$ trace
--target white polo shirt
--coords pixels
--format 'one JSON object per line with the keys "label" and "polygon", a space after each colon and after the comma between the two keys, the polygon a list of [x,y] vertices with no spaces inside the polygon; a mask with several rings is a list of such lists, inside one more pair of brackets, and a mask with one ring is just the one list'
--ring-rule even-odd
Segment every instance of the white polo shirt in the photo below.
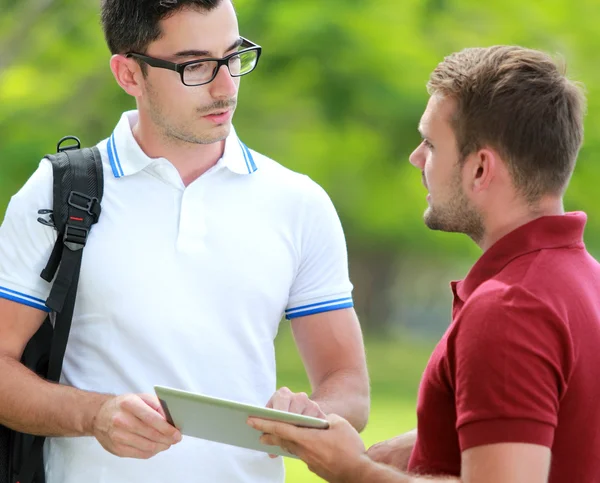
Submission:
{"label": "white polo shirt", "polygon": [[[282,315],[293,318],[352,306],[345,239],[335,210],[325,191],[307,177],[293,172],[244,146],[233,130],[226,141],[224,155],[213,168],[185,188],[176,169],[165,158],[151,159],[143,153],[130,131],[138,117],[135,111],[125,113],[110,138],[99,143],[104,165],[105,188],[100,222],[92,228],[85,250],[74,317],[60,382],[85,390],[117,394],[151,392],[156,384],[264,406],[276,388],[274,341]],[[281,458],[271,460],[266,454],[186,437],[183,442],[149,460],[122,459],[107,453],[93,437],[79,438],[49,438],[45,446],[47,483],[211,482],[283,482],[284,474]],[[52,208],[52,169],[45,159],[32,177],[11,200],[0,232],[0,296],[44,310],[50,287],[39,275],[47,261],[56,238],[55,230],[38,222],[38,210]]]}

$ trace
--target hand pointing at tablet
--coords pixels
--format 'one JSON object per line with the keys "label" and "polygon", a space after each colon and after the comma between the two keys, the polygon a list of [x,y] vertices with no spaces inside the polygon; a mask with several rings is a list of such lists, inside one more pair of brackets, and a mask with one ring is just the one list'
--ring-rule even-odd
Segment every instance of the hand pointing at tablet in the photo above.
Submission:
{"label": "hand pointing at tablet", "polygon": [[326,416],[320,407],[318,403],[310,399],[305,392],[295,393],[286,387],[282,387],[273,395],[265,407],[283,411],[310,416],[322,419],[326,419]]}
{"label": "hand pointing at tablet", "polygon": [[[266,407],[283,411],[310,416],[322,419],[326,419],[326,415],[315,401],[311,400],[306,393],[302,392],[298,393],[294,393],[288,387],[283,387],[276,391],[267,404]],[[270,453],[270,458],[275,458],[278,456]]]}

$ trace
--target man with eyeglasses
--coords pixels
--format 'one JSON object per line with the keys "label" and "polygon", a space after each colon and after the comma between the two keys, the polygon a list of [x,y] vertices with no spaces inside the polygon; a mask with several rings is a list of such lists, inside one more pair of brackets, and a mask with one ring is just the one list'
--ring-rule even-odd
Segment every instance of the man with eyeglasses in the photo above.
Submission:
{"label": "man with eyeglasses", "polygon": [[[369,402],[368,382],[361,331],[352,304],[345,240],[337,214],[326,193],[306,176],[296,174],[248,148],[231,126],[241,76],[255,70],[262,48],[239,35],[237,20],[230,0],[160,1],[103,0],[102,24],[112,56],[110,66],[119,85],[136,100],[137,110],[124,113],[110,137],[97,145],[103,157],[105,184],[102,215],[86,246],[73,322],[60,385],[49,384],[31,374],[18,362],[25,344],[43,322],[49,285],[38,276],[49,256],[56,236],[51,228],[36,222],[35,212],[52,205],[52,171],[46,160],[10,203],[0,236],[0,423],[23,432],[53,436],[45,440],[46,483],[205,482],[283,482],[283,461],[261,453],[182,436],[166,422],[152,386],[161,385],[318,417],[331,413],[341,414],[360,430],[366,424]],[[293,333],[313,389],[311,396],[276,387],[274,341],[282,315],[291,320]]]}

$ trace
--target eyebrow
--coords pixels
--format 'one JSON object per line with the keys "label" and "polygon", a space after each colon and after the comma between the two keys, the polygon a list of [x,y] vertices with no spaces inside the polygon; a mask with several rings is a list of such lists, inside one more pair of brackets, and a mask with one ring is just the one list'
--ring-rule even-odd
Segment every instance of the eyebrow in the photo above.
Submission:
{"label": "eyebrow", "polygon": [[[185,51],[180,51],[174,54],[174,57],[178,58],[193,57],[201,57],[212,56],[211,52],[204,50],[183,50]],[[230,51],[242,45],[243,40],[240,36],[226,51],[226,52]]]}

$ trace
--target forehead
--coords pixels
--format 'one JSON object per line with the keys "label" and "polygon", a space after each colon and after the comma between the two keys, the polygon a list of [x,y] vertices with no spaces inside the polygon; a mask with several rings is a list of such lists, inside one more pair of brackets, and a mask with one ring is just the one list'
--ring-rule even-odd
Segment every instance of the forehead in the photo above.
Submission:
{"label": "forehead", "polygon": [[451,120],[455,112],[456,105],[456,101],[451,98],[435,94],[430,97],[424,113],[421,118],[420,124],[420,128],[430,134],[430,132],[442,133],[452,133]]}
{"label": "forehead", "polygon": [[183,8],[172,15],[162,20],[160,24],[162,36],[148,47],[154,51],[171,52],[194,49],[206,51],[216,54],[222,54],[224,49],[230,46],[239,36],[238,22],[231,0],[223,0],[218,7],[209,11],[192,8]]}

